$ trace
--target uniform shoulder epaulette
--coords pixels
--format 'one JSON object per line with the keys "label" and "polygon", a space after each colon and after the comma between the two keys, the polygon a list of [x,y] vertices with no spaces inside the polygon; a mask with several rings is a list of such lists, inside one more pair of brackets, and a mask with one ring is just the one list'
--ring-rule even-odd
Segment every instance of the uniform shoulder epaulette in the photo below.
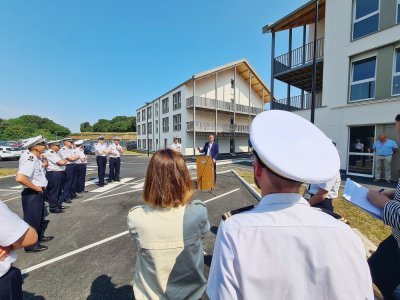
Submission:
{"label": "uniform shoulder epaulette", "polygon": [[50,150],[50,153],[56,153],[52,150]]}
{"label": "uniform shoulder epaulette", "polygon": [[222,215],[222,220],[224,220],[224,221],[230,217],[236,214],[250,210],[254,208],[255,206],[256,205],[251,205],[249,206],[248,206],[232,210],[232,211],[227,212]]}
{"label": "uniform shoulder epaulette", "polygon": [[30,161],[33,161],[34,157],[32,155],[28,157],[29,162]]}

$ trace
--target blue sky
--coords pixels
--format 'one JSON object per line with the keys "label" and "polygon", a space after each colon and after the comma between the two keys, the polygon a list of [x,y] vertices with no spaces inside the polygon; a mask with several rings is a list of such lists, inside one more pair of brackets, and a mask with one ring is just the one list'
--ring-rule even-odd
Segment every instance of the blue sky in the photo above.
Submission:
{"label": "blue sky", "polygon": [[[134,115],[136,108],[151,100],[187,79],[193,74],[243,58],[247,59],[266,83],[270,86],[270,34],[261,35],[261,27],[277,20],[303,4],[307,0],[259,0],[235,1],[229,0],[173,1],[97,0],[40,0],[30,1],[0,0],[0,118],[13,118],[25,114],[35,114],[52,119],[77,133],[81,122],[88,121],[92,124],[100,118],[111,118],[117,115]],[[287,52],[287,35],[283,33],[278,35],[276,55]],[[277,86],[277,98],[285,96],[284,87]],[[296,41],[302,36],[294,33]]]}

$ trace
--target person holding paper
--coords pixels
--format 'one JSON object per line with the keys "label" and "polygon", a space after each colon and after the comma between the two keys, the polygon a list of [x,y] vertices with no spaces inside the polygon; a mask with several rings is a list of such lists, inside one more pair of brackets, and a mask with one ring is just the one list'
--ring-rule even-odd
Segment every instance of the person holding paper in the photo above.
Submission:
{"label": "person holding paper", "polygon": [[[383,209],[382,215],[382,219],[385,224],[392,227],[392,234],[379,245],[377,251],[373,254],[371,256],[368,261],[370,268],[373,282],[377,286],[384,297],[388,299],[394,299],[393,296],[394,291],[400,284],[400,181],[396,190],[384,191],[370,190],[367,195],[369,201],[378,207]],[[398,114],[395,119],[396,123],[396,130],[400,135],[400,114]]]}
{"label": "person holding paper", "polygon": [[332,200],[338,197],[339,190],[341,181],[340,173],[338,172],[337,176],[328,182],[315,184],[310,184],[308,190],[311,197],[308,201],[311,206],[321,208],[328,211],[333,213],[334,209],[333,207]]}
{"label": "person holding paper", "polygon": [[375,159],[376,161],[375,173],[375,177],[374,181],[379,181],[381,176],[382,164],[386,182],[390,183],[391,179],[391,165],[392,157],[397,151],[398,147],[395,141],[388,139],[385,134],[380,134],[378,140],[374,144],[372,148],[376,155]]}

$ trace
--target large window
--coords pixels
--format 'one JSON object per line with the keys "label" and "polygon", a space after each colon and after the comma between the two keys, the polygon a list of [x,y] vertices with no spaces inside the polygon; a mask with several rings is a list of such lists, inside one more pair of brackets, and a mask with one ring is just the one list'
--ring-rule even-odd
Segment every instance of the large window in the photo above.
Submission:
{"label": "large window", "polygon": [[140,135],[141,133],[141,125],[137,125],[137,135]]}
{"label": "large window", "polygon": [[142,133],[143,135],[146,134],[146,124],[142,124]]}
{"label": "large window", "polygon": [[163,125],[163,132],[168,132],[169,130],[169,117],[164,118],[162,119]]}
{"label": "large window", "polygon": [[364,100],[371,99],[375,98],[375,88],[376,66],[376,56],[357,61],[352,63],[352,70],[350,88],[350,101]]}
{"label": "large window", "polygon": [[144,108],[142,111],[142,121],[144,121],[146,116],[145,113],[146,115],[146,111]]}
{"label": "large window", "polygon": [[150,122],[147,124],[147,128],[148,134],[152,134],[152,122]]}
{"label": "large window", "polygon": [[400,48],[398,48],[395,50],[394,61],[393,75],[392,90],[392,95],[400,95]]}
{"label": "large window", "polygon": [[176,131],[180,131],[181,129],[181,114],[178,114],[173,116],[173,130]]}
{"label": "large window", "polygon": [[143,149],[147,149],[146,144],[146,139],[144,139],[142,140],[143,148]]}
{"label": "large window", "polygon": [[152,107],[147,107],[147,119],[151,119],[152,117]]}
{"label": "large window", "polygon": [[374,124],[369,126],[357,126],[349,128],[348,160],[347,173],[356,175],[361,176],[372,177],[374,168],[374,155],[372,149],[375,139],[375,128]]}
{"label": "large window", "polygon": [[169,112],[169,98],[166,98],[162,100],[162,113],[164,114]]}
{"label": "large window", "polygon": [[159,106],[157,102],[155,105],[155,116],[158,117],[158,106]]}
{"label": "large window", "polygon": [[181,93],[180,91],[174,94],[173,95],[173,110],[176,110],[181,108]]}
{"label": "large window", "polygon": [[159,130],[159,129],[158,126],[159,128],[159,123],[157,119],[155,122],[155,133],[157,134]]}
{"label": "large window", "polygon": [[139,138],[138,143],[138,148],[141,149],[141,140]]}
{"label": "large window", "polygon": [[140,112],[138,112],[137,115],[136,122],[140,122]]}
{"label": "large window", "polygon": [[152,151],[153,149],[153,141],[154,140],[150,139],[148,141],[149,150]]}
{"label": "large window", "polygon": [[353,39],[356,39],[377,31],[379,27],[379,12],[380,0],[354,0],[353,25]]}

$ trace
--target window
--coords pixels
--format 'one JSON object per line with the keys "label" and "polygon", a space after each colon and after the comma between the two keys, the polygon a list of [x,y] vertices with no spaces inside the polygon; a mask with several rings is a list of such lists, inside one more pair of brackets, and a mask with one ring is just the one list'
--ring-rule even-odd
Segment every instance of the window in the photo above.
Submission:
{"label": "window", "polygon": [[169,98],[166,98],[162,100],[162,113],[164,114],[169,112]]}
{"label": "window", "polygon": [[152,139],[149,139],[148,143],[149,149],[151,152],[153,150],[152,147],[153,149],[152,145],[153,147],[152,143]]}
{"label": "window", "polygon": [[400,0],[397,0],[397,24],[400,24]]}
{"label": "window", "polygon": [[159,128],[159,124],[158,120],[154,121],[156,122],[155,125],[155,130],[156,134],[157,134],[159,130],[158,126]]}
{"label": "window", "polygon": [[141,133],[141,127],[139,124],[137,127],[137,135],[140,135]]}
{"label": "window", "polygon": [[180,131],[181,129],[181,114],[178,114],[173,116],[173,130],[176,131]]}
{"label": "window", "polygon": [[143,135],[146,134],[146,124],[142,124],[142,133]]}
{"label": "window", "polygon": [[156,139],[156,141],[155,150],[159,150],[158,139]]}
{"label": "window", "polygon": [[371,99],[375,97],[375,91],[376,61],[376,57],[372,57],[354,62],[353,61],[352,68],[351,84],[350,93],[350,101],[362,100]]}
{"label": "window", "polygon": [[380,0],[354,0],[353,25],[353,39],[356,39],[377,31],[379,26],[379,12]]}
{"label": "window", "polygon": [[155,115],[157,118],[158,114],[158,103],[156,103],[155,106]]}
{"label": "window", "polygon": [[147,125],[147,130],[148,134],[152,134],[152,122],[149,122]]}
{"label": "window", "polygon": [[137,115],[136,121],[139,122],[140,122],[140,112],[138,112]]}
{"label": "window", "polygon": [[163,123],[163,132],[168,132],[169,130],[169,117],[164,118],[162,119]]}
{"label": "window", "polygon": [[138,143],[138,147],[140,150],[141,146],[141,140],[139,138]]}
{"label": "window", "polygon": [[143,139],[142,141],[143,145],[143,149],[147,149],[146,144],[146,139]]}
{"label": "window", "polygon": [[147,110],[147,119],[151,119],[152,117],[152,107],[148,107]]}
{"label": "window", "polygon": [[400,48],[395,49],[394,64],[393,77],[392,90],[392,95],[400,95]]}
{"label": "window", "polygon": [[176,110],[181,108],[181,93],[180,91],[174,94],[173,95],[173,110]]}
{"label": "window", "polygon": [[145,113],[146,112],[144,108],[142,111],[142,121],[144,121],[146,116]]}

